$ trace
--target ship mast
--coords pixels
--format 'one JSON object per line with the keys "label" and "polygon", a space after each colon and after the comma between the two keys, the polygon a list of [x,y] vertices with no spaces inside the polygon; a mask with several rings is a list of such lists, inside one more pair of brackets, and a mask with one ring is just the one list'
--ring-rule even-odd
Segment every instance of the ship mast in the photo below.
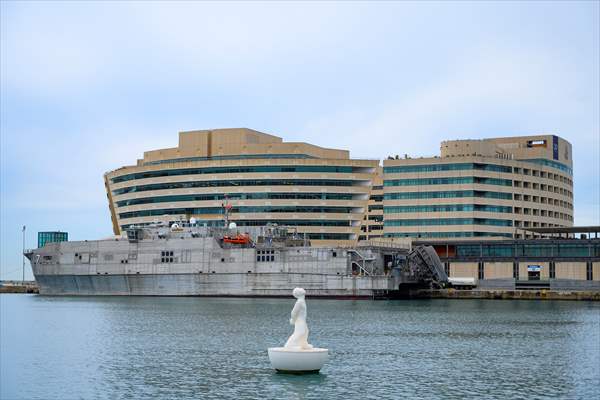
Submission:
{"label": "ship mast", "polygon": [[228,196],[226,195],[224,195],[224,201],[222,204],[222,206],[224,210],[224,220],[225,228],[227,229],[229,225],[229,211],[232,207],[230,203],[229,205]]}

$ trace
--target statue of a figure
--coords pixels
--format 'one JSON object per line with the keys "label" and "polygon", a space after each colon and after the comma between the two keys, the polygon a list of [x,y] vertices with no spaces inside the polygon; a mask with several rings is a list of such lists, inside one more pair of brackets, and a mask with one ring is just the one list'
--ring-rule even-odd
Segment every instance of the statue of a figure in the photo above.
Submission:
{"label": "statue of a figure", "polygon": [[319,371],[328,359],[328,349],[324,348],[315,348],[307,342],[309,332],[306,321],[307,309],[305,299],[305,290],[301,288],[294,288],[293,295],[297,300],[292,310],[290,322],[294,327],[294,331],[287,341],[284,347],[272,347],[268,348],[268,354],[271,364],[278,372],[305,373],[314,373]]}
{"label": "statue of a figure", "polygon": [[306,321],[307,309],[305,299],[305,290],[301,288],[295,288],[293,291],[293,295],[297,300],[291,313],[290,325],[294,325],[294,331],[287,341],[284,347],[286,349],[306,350],[314,348],[308,342],[308,336],[309,332]]}

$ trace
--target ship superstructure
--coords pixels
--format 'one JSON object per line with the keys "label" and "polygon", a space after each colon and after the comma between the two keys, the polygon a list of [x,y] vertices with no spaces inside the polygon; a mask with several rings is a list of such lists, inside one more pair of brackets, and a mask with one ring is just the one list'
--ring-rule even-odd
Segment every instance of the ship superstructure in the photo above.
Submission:
{"label": "ship superstructure", "polygon": [[153,295],[176,296],[287,296],[293,287],[305,287],[312,296],[351,297],[369,297],[378,291],[391,289],[395,283],[390,270],[410,251],[406,242],[368,242],[358,247],[312,247],[306,235],[297,232],[295,228],[273,225],[258,227],[245,227],[242,232],[233,224],[226,228],[204,227],[192,220],[168,225],[163,223],[129,227],[125,235],[105,240],[48,243],[44,247],[26,252],[42,294],[61,295]]}

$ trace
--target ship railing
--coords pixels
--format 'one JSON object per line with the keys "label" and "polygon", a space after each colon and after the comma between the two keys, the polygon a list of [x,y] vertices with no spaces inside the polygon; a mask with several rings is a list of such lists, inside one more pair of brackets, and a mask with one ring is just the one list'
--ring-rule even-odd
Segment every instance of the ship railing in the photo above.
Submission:
{"label": "ship railing", "polygon": [[394,249],[399,249],[410,250],[412,246],[411,245],[410,239],[406,241],[396,241],[381,239],[370,239],[361,241],[357,242],[357,247],[366,248],[371,247],[375,248]]}

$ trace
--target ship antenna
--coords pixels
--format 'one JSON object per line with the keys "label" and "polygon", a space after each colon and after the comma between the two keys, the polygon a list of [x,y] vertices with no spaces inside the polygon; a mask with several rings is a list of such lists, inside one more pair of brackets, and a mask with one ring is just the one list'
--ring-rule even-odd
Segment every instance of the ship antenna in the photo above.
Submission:
{"label": "ship antenna", "polygon": [[229,210],[231,207],[228,202],[228,197],[225,193],[224,198],[224,203],[222,203],[222,205],[224,209],[224,225],[226,229],[229,225]]}

